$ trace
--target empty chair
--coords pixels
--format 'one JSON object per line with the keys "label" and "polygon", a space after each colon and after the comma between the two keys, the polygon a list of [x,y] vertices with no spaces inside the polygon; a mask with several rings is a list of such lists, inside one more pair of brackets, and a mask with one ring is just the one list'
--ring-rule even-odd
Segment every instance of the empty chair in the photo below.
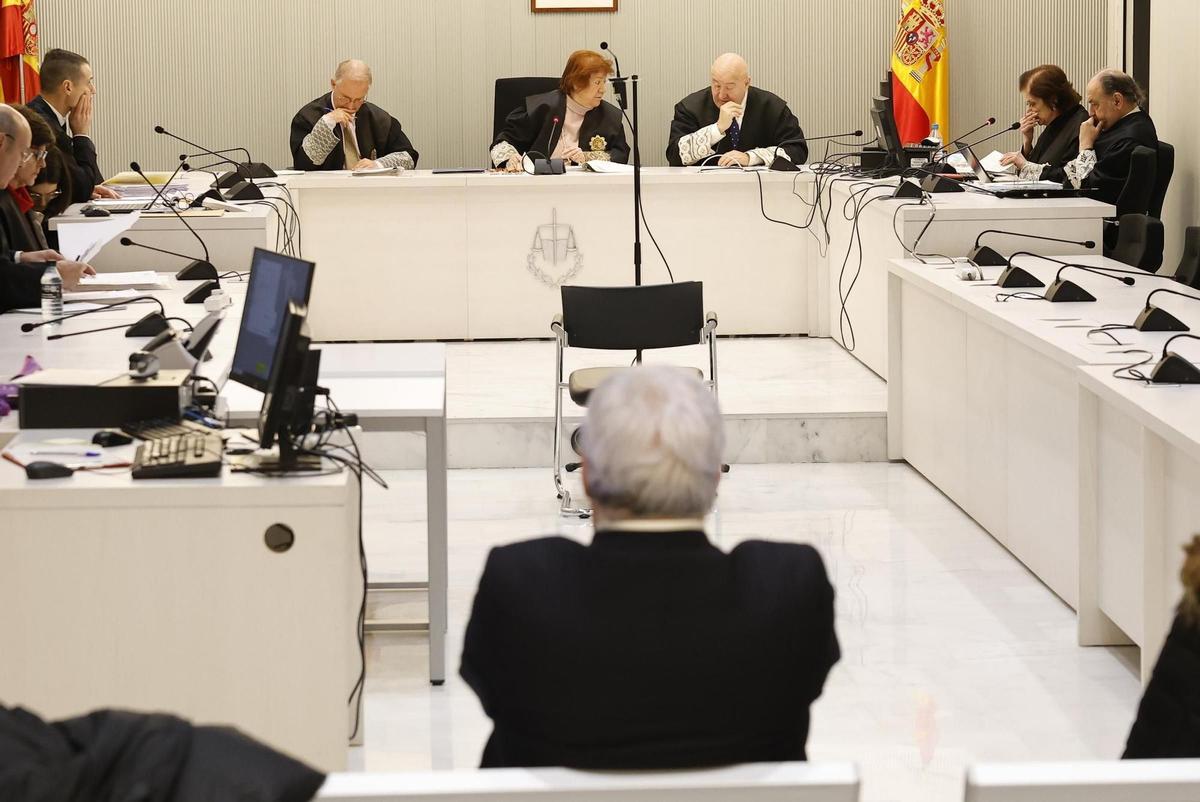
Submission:
{"label": "empty chair", "polygon": [[1200,226],[1190,226],[1185,229],[1184,247],[1180,262],[1174,274],[1176,281],[1194,288],[1200,289]]}
{"label": "empty chair", "polygon": [[741,802],[856,802],[859,797],[859,771],[853,763],[831,763],[782,762],[747,764],[701,770],[641,772],[585,772],[559,768],[467,770],[399,773],[337,773],[329,775],[316,799],[328,802],[439,802],[573,802],[582,798],[592,802],[712,802],[735,799]]}
{"label": "empty chair", "polygon": [[[572,371],[565,382],[563,372],[564,350],[570,348],[634,351],[708,344],[709,373],[706,383],[717,393],[717,375],[715,335],[718,320],[714,312],[704,313],[702,282],[680,282],[675,284],[620,287],[561,287],[562,313],[554,318],[551,327],[556,339],[556,370],[554,450],[554,480],[563,514],[587,516],[587,509],[573,507],[570,494],[562,483],[561,443],[563,422],[563,392],[567,392],[577,405],[586,406],[589,395],[603,380],[617,371],[629,368],[630,360],[616,366],[593,367]],[[696,370],[702,379],[704,371]]]}
{"label": "empty chair", "polygon": [[1163,206],[1173,173],[1175,162],[1175,148],[1168,143],[1160,141],[1156,154],[1156,168],[1154,186],[1149,205],[1148,213],[1153,217],[1161,219]]}
{"label": "empty chair", "polygon": [[1164,244],[1164,233],[1161,221],[1145,214],[1125,214],[1119,220],[1117,242],[1113,248],[1104,250],[1106,256],[1130,266],[1154,273],[1162,263]]}
{"label": "empty chair", "polygon": [[1133,800],[1152,800],[1156,802],[1194,802],[1200,798],[1200,760],[1184,759],[1180,760],[1151,760],[999,763],[973,765],[967,770],[965,802],[1129,802]]}
{"label": "empty chair", "polygon": [[512,77],[496,79],[494,93],[493,141],[498,138],[507,117],[511,112],[521,106],[527,97],[552,91],[559,87],[560,79],[556,77]]}
{"label": "empty chair", "polygon": [[1104,233],[1104,243],[1106,252],[1115,248],[1119,235],[1119,219],[1128,214],[1145,214],[1149,212],[1154,191],[1157,166],[1157,155],[1153,149],[1143,146],[1137,146],[1130,155],[1130,170],[1124,186],[1116,202],[1116,220],[1107,220]]}

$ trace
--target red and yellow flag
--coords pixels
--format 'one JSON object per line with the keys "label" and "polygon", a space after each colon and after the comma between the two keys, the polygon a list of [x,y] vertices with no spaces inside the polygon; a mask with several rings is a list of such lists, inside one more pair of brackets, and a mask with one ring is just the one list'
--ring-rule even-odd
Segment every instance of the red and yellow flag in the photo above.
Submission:
{"label": "red and yellow flag", "polygon": [[25,102],[40,93],[37,26],[33,0],[0,0],[0,94],[0,101],[7,103]]}
{"label": "red and yellow flag", "polygon": [[902,6],[891,57],[894,116],[901,143],[918,143],[929,134],[932,124],[938,123],[943,142],[948,142],[949,81],[945,9],[944,0],[901,0]]}

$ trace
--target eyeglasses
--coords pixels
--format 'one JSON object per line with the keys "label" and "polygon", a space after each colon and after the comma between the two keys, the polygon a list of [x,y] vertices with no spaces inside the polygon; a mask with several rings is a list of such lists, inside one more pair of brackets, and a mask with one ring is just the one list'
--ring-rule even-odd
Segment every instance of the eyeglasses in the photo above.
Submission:
{"label": "eyeglasses", "polygon": [[19,164],[24,165],[26,164],[36,157],[38,161],[45,161],[45,153],[34,150],[26,150],[22,153]]}
{"label": "eyeglasses", "polygon": [[30,191],[29,194],[36,202],[47,203],[62,195],[62,191],[56,191],[46,193],[41,193]]}

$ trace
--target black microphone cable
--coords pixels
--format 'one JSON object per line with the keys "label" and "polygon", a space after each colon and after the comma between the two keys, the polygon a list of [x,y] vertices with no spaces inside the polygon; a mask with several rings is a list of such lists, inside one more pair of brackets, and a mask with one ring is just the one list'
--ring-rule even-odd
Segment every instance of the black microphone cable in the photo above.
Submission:
{"label": "black microphone cable", "polygon": [[[663,263],[671,283],[675,283],[675,279],[671,268],[667,259],[655,237],[647,220],[644,208],[644,187],[642,197],[638,199],[638,211],[639,217]],[[634,126],[625,109],[619,107],[623,117],[635,139],[637,141],[638,133]],[[631,155],[633,155],[633,146],[631,143]]]}

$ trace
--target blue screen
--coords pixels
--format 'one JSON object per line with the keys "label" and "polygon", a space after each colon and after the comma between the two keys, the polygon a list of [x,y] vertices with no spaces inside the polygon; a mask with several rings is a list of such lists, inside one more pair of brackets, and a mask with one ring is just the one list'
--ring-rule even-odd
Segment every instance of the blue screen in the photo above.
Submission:
{"label": "blue screen", "polygon": [[270,376],[283,320],[289,301],[307,305],[314,264],[257,248],[252,263],[246,299],[230,378],[257,389],[264,389]]}

